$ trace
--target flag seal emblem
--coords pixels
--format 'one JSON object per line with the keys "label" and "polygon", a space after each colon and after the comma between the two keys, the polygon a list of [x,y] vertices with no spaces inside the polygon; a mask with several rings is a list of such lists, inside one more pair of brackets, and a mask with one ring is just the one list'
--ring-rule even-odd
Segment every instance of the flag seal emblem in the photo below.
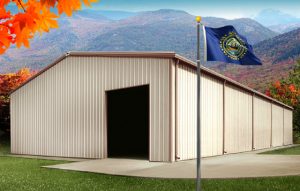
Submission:
{"label": "flag seal emblem", "polygon": [[229,32],[229,34],[222,37],[220,41],[220,46],[225,55],[234,60],[239,60],[244,57],[248,50],[246,46],[245,47],[245,42],[234,32]]}

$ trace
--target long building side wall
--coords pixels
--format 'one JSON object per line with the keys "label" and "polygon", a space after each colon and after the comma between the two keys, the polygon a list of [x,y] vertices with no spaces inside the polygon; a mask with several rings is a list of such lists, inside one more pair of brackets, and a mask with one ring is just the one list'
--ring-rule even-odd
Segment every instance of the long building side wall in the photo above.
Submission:
{"label": "long building side wall", "polygon": [[[177,150],[176,156],[178,160],[183,160],[196,158],[196,104],[196,96],[197,80],[196,71],[184,65],[179,65],[177,69],[177,124],[177,146],[176,144]],[[201,103],[202,101],[201,114],[202,134],[201,138],[202,142],[201,156],[206,157],[208,156],[223,155],[223,111],[223,84],[222,82],[207,75],[203,74],[201,80]]]}
{"label": "long building side wall", "polygon": [[[201,84],[201,118],[202,122],[201,139],[201,156],[205,157],[256,150],[279,146],[292,144],[292,110],[283,107],[254,93],[251,93],[224,81],[217,79],[205,73],[202,73]],[[197,78],[195,68],[180,64],[176,68],[176,127],[175,125],[176,133],[176,154],[177,160],[186,160],[196,158],[196,100]]]}
{"label": "long building side wall", "polygon": [[11,96],[11,152],[17,154],[53,156],[90,158],[103,158],[107,157],[106,132],[106,91],[110,90],[149,84],[150,90],[150,161],[170,161],[169,150],[169,109],[169,67],[170,59],[164,58],[136,58],[102,57],[68,57],[63,60],[15,92]]}

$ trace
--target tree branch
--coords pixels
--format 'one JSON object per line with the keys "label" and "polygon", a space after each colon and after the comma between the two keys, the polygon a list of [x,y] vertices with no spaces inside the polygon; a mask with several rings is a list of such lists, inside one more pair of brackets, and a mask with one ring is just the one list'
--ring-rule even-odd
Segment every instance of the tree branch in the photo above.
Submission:
{"label": "tree branch", "polygon": [[25,13],[26,11],[21,1],[22,0],[18,0],[18,2],[22,8]]}

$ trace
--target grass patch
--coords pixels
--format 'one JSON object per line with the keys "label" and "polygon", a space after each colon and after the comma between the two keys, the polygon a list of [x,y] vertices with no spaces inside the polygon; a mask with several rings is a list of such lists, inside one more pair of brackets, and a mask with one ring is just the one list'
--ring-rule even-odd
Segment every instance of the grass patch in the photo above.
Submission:
{"label": "grass patch", "polygon": [[[103,175],[99,174],[68,171],[41,168],[41,166],[48,165],[52,165],[64,163],[63,161],[56,161],[32,159],[28,159],[9,157],[0,157],[0,189],[8,191],[13,190],[22,190],[26,191],[45,190],[53,191],[62,190],[70,190],[74,191],[79,190],[89,191],[87,190],[114,191],[157,191],[172,191],[176,190],[185,191],[193,191],[195,186],[194,180],[176,180],[164,179],[138,178]],[[276,178],[262,178],[240,179],[210,180],[203,180],[203,190],[224,191],[242,190],[247,191],[264,190],[277,191],[286,190],[293,191],[300,190],[300,177],[280,177]]]}
{"label": "grass patch", "polygon": [[[26,191],[38,191],[42,190],[47,191],[82,191],[96,190],[101,191],[184,191],[193,191],[195,188],[195,180],[171,179],[137,178],[133,177],[114,176],[90,173],[41,168],[43,166],[67,163],[64,161],[57,161],[19,158],[6,156],[5,155],[9,153],[9,144],[2,143],[0,149],[1,156],[0,157],[0,190],[11,191],[19,190]],[[203,190],[208,191],[233,191],[237,190],[248,191],[296,191],[300,190],[300,176],[295,176],[293,177],[257,178],[241,179],[211,179],[202,181]]]}
{"label": "grass patch", "polygon": [[274,150],[261,153],[259,154],[273,154],[288,155],[300,155],[300,146],[296,146],[294,147],[286,148],[278,149]]}
{"label": "grass patch", "polygon": [[10,154],[10,146],[9,141],[5,139],[6,140],[1,139],[1,136],[0,138],[0,156],[4,156]]}
{"label": "grass patch", "polygon": [[293,143],[296,144],[300,144],[300,132],[298,131],[294,131],[293,134]]}

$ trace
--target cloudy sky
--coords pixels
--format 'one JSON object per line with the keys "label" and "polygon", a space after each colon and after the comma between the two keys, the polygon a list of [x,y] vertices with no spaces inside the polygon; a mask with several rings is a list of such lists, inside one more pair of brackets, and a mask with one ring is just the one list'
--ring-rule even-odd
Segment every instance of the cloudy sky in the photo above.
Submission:
{"label": "cloudy sky", "polygon": [[300,0],[100,0],[97,6],[97,9],[106,10],[113,10],[136,11],[144,11],[162,9],[178,9],[183,10],[195,15],[209,16],[213,16],[227,18],[231,18],[252,17],[261,11],[265,9],[273,9],[281,11],[295,16],[300,17]]}

